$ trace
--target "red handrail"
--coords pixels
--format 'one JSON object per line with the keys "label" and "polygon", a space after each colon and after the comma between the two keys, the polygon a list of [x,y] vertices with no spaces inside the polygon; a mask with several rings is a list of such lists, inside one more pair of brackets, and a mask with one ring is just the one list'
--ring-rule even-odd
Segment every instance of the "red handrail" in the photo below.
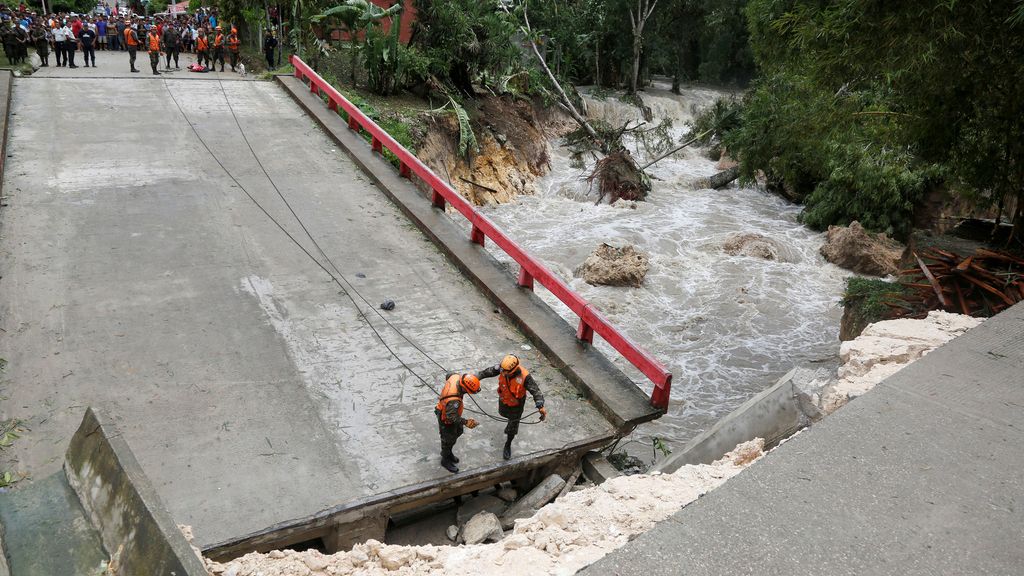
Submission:
{"label": "red handrail", "polygon": [[650,404],[662,410],[668,410],[672,376],[658,361],[610,324],[596,309],[514,241],[503,233],[494,223],[434,173],[414,155],[408,151],[294,54],[291,60],[297,79],[308,80],[311,92],[326,95],[330,110],[342,109],[348,116],[349,127],[355,131],[364,130],[371,136],[371,148],[379,153],[385,148],[398,158],[400,174],[404,177],[418,176],[432,191],[432,202],[435,207],[443,209],[448,202],[471,223],[471,241],[483,245],[486,237],[490,239],[521,267],[517,285],[532,290],[534,282],[540,283],[581,319],[576,334],[580,340],[592,343],[595,332],[654,383]]}

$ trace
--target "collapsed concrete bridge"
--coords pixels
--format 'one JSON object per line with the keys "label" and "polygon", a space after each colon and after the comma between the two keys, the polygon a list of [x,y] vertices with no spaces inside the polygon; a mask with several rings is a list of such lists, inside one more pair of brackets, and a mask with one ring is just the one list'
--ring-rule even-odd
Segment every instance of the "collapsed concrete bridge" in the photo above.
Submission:
{"label": "collapsed concrete bridge", "polygon": [[[192,525],[196,546],[215,559],[313,541],[331,551],[369,537],[381,538],[396,514],[511,479],[528,483],[575,466],[582,454],[659,415],[666,408],[672,376],[325,83],[296,59],[297,77],[279,77],[273,84],[182,73],[158,78],[89,77],[86,71],[58,70],[12,81],[4,190],[9,199],[2,211],[2,345],[7,360],[4,417],[20,420],[32,431],[11,450],[39,485],[61,485],[65,473],[111,555],[120,537],[129,555],[142,549],[128,535],[137,520],[168,542],[165,557],[189,556],[172,525]],[[474,370],[492,364],[509,351],[520,355],[546,391],[551,418],[543,424],[523,426],[512,461],[501,460],[502,423],[476,413],[482,425],[459,441],[463,472],[454,476],[439,467],[434,392],[446,370]],[[653,380],[651,398],[589,344],[595,332]],[[12,542],[42,546],[46,522],[25,522],[21,535],[8,524],[6,542],[14,573],[29,554],[12,551]],[[549,290],[581,318],[576,331],[533,294],[534,285]],[[511,276],[481,246],[494,241],[521,265]],[[29,496],[0,505],[0,519],[24,518]],[[486,384],[478,408],[496,414],[494,386]],[[386,298],[398,303],[392,312],[376,308]],[[399,169],[380,154],[386,147]]]}

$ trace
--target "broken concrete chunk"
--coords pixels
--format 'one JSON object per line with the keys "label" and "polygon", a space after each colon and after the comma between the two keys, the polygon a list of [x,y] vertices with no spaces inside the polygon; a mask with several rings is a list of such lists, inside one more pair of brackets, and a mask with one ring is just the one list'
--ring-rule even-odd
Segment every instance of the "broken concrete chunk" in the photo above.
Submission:
{"label": "broken concrete chunk", "polygon": [[483,495],[467,499],[459,508],[456,515],[456,521],[459,526],[464,526],[469,520],[480,512],[487,511],[499,516],[505,511],[507,504],[504,500],[492,495]]}
{"label": "broken concrete chunk", "polygon": [[446,534],[447,538],[453,542],[457,541],[458,536],[459,532],[459,527],[456,525],[451,525],[446,529]]}
{"label": "broken concrete chunk", "polygon": [[513,488],[509,487],[499,489],[496,493],[496,496],[500,499],[506,502],[514,502],[518,495],[517,491]]}
{"label": "broken concrete chunk", "polygon": [[565,485],[565,480],[555,473],[546,478],[532,490],[508,509],[502,517],[502,526],[513,526],[515,519],[528,517],[558,495]]}
{"label": "broken concrete chunk", "polygon": [[463,541],[467,544],[478,544],[489,541],[494,542],[501,540],[504,534],[501,524],[497,516],[490,512],[483,511],[474,516],[468,521],[463,529]]}

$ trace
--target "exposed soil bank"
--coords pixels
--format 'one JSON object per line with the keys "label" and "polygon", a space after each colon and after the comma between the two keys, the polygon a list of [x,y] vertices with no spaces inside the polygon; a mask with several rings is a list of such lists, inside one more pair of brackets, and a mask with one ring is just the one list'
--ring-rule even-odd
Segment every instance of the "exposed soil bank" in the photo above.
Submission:
{"label": "exposed soil bank", "polygon": [[546,108],[539,102],[505,96],[483,96],[472,102],[473,107],[468,109],[474,134],[479,146],[476,150],[470,149],[465,156],[459,153],[460,127],[454,114],[434,115],[428,123],[426,132],[417,148],[418,157],[466,198],[478,205],[508,203],[521,194],[533,195],[536,191],[535,181],[550,170],[550,140],[565,133],[571,127],[568,119],[554,107]]}

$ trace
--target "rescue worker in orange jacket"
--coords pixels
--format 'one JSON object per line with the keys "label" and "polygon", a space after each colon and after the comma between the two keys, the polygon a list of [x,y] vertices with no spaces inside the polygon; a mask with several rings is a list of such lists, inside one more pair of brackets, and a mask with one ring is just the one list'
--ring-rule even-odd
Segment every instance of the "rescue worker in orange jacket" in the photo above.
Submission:
{"label": "rescue worker in orange jacket", "polygon": [[200,28],[196,44],[197,62],[201,65],[209,67],[211,63],[209,56],[209,41],[207,37],[205,28]]}
{"label": "rescue worker in orange jacket", "polygon": [[503,451],[503,457],[506,461],[511,458],[511,444],[518,432],[519,426],[524,410],[527,391],[532,395],[536,407],[540,414],[540,420],[545,421],[547,414],[544,398],[538,384],[525,368],[521,366],[519,358],[514,355],[507,355],[502,360],[499,365],[487,368],[476,374],[479,379],[498,377],[498,391],[499,399],[498,408],[499,414],[508,420],[505,428],[506,440]]}
{"label": "rescue worker in orange jacket", "polygon": [[480,390],[480,381],[474,374],[447,374],[435,411],[438,421],[441,444],[441,466],[451,472],[456,474],[459,470],[456,465],[460,460],[451,452],[457,440],[464,432],[464,427],[472,429],[478,425],[474,419],[463,419],[462,415],[464,406],[463,397],[465,393],[474,394]]}
{"label": "rescue worker in orange jacket", "polygon": [[220,72],[223,72],[225,63],[224,58],[224,36],[222,32],[222,27],[218,25],[215,30],[216,30],[214,38],[212,51],[213,55],[212,65],[209,67],[215,71],[216,64],[219,59],[221,66]]}
{"label": "rescue worker in orange jacket", "polygon": [[227,45],[229,54],[230,64],[232,71],[235,72],[239,62],[240,52],[240,40],[238,36],[237,29],[232,28],[227,40]]}
{"label": "rescue worker in orange jacket", "polygon": [[129,59],[131,72],[135,73],[140,72],[135,66],[136,56],[139,45],[139,39],[134,24],[126,26],[124,31],[125,41],[129,55]]}
{"label": "rescue worker in orange jacket", "polygon": [[161,37],[156,26],[153,26],[150,30],[147,36],[147,45],[151,63],[152,71],[154,75],[160,75],[158,68],[160,58],[161,46]]}

